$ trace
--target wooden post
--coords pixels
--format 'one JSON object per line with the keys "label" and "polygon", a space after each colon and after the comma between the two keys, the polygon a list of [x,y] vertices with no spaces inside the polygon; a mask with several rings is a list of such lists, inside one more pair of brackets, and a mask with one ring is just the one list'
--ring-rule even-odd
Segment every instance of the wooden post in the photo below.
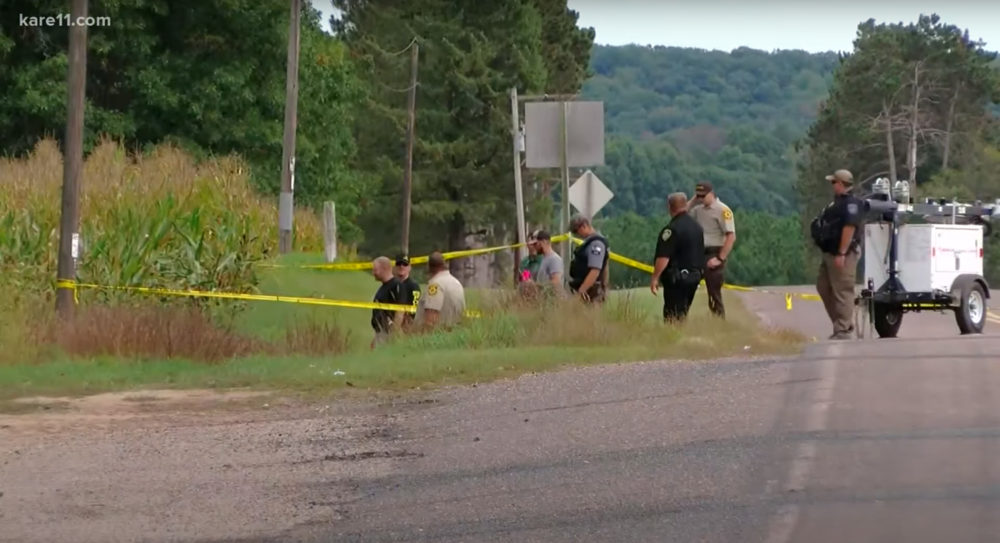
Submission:
{"label": "wooden post", "polygon": [[292,240],[294,179],[295,143],[297,120],[298,73],[300,40],[299,36],[300,24],[301,0],[290,0],[291,7],[286,78],[286,96],[282,164],[281,192],[279,198],[279,253],[284,254],[292,250]]}
{"label": "wooden post", "polygon": [[408,97],[408,123],[407,132],[406,155],[404,174],[403,192],[402,233],[401,247],[403,254],[409,255],[409,236],[412,202],[412,182],[413,152],[415,137],[415,106],[417,83],[419,45],[414,41],[411,52],[411,70],[410,85]]}
{"label": "wooden post", "polygon": [[326,262],[334,262],[337,257],[337,239],[336,230],[335,203],[331,201],[324,202],[323,224],[324,244]]}
{"label": "wooden post", "polygon": [[[87,27],[83,25],[72,25],[69,30],[68,106],[64,152],[64,175],[61,200],[61,209],[57,280],[74,281],[76,277],[76,260],[79,256],[79,209],[80,179],[82,170],[84,110],[87,49]],[[72,316],[74,308],[74,288],[59,286],[56,292],[56,309],[61,318],[67,319]],[[72,0],[71,15],[74,21],[87,17],[88,0]]]}

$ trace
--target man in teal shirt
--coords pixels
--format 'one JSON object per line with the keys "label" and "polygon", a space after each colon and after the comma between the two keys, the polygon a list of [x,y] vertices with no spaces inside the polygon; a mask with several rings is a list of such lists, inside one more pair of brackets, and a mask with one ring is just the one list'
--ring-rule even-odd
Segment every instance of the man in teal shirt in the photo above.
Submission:
{"label": "man in teal shirt", "polygon": [[543,257],[539,250],[537,237],[538,231],[536,230],[529,235],[526,243],[528,250],[528,256],[522,259],[520,264],[521,282],[531,281],[535,281],[536,276]]}

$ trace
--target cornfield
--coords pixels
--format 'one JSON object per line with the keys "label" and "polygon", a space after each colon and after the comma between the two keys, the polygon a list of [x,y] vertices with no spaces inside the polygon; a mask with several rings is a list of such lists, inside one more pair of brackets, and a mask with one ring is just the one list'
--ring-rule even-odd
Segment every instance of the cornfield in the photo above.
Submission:
{"label": "cornfield", "polygon": [[[262,198],[251,187],[246,166],[238,158],[226,157],[198,163],[174,147],[162,146],[145,155],[128,155],[119,144],[103,141],[86,159],[81,184],[79,281],[104,285],[254,292],[257,284],[254,264],[268,256],[269,249],[277,245],[277,202]],[[32,302],[51,302],[56,271],[63,160],[57,145],[53,140],[40,141],[30,156],[20,160],[0,159],[0,283],[8,309],[19,307],[29,296]],[[316,215],[306,210],[295,211],[296,249],[322,251],[321,225]],[[130,298],[120,291],[102,291],[96,295],[107,301]]]}

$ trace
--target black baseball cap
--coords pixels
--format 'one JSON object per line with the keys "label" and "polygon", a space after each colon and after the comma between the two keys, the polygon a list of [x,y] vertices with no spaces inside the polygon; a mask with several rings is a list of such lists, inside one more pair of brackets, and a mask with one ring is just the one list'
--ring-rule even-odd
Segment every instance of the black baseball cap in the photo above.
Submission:
{"label": "black baseball cap", "polygon": [[409,266],[410,264],[408,256],[400,254],[396,256],[395,261],[395,266]]}

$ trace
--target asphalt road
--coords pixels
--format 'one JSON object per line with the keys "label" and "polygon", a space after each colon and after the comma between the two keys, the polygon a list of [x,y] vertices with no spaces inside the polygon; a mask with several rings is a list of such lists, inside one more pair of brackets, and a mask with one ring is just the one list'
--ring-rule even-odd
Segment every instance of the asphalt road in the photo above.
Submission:
{"label": "asphalt road", "polygon": [[[818,339],[826,339],[832,332],[830,322],[820,302],[793,297],[791,310],[786,309],[784,292],[799,294],[816,294],[816,289],[811,286],[793,286],[791,287],[762,287],[770,292],[760,293],[756,292],[740,293],[744,302],[766,322],[776,326],[798,330]],[[954,312],[925,312],[905,313],[898,337],[902,339],[917,338],[930,338],[953,339],[959,334]],[[988,312],[984,335],[1000,335],[1000,290],[991,290],[988,305],[992,309]]]}
{"label": "asphalt road", "polygon": [[[339,495],[337,519],[314,519],[271,540],[320,541],[507,541],[850,542],[1000,542],[1000,346],[999,325],[988,326],[989,336],[960,337],[951,315],[906,315],[901,339],[814,343],[803,357],[699,363],[656,363],[583,369],[450,392],[399,420],[398,434],[383,445],[403,456],[387,472],[328,481],[330,493]],[[813,302],[798,302],[787,312],[781,295],[749,295],[746,300],[775,324],[792,323],[807,333],[829,335],[821,308]]]}
{"label": "asphalt road", "polygon": [[[343,401],[324,405],[279,405],[248,397],[222,414],[200,409],[175,411],[166,394],[108,395],[83,402],[79,412],[55,412],[40,417],[0,416],[0,542],[236,541],[648,542],[1000,542],[1000,323],[989,322],[986,336],[960,337],[951,315],[906,315],[900,339],[812,343],[803,357],[689,362],[666,361],[584,368],[401,398],[383,398],[374,405]],[[747,304],[773,325],[792,327],[821,338],[830,332],[820,303],[796,300],[788,312],[780,288],[778,294],[743,293]]]}

